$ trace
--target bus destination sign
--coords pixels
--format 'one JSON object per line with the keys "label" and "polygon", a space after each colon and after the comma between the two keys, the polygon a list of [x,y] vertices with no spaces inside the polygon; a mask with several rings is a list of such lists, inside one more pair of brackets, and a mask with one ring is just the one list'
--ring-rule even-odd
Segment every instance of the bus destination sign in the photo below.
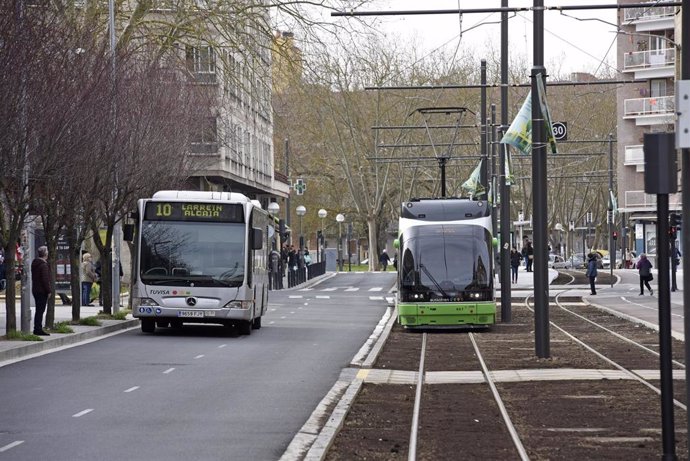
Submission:
{"label": "bus destination sign", "polygon": [[234,222],[239,223],[244,222],[243,215],[243,208],[241,204],[233,204],[174,202],[146,202],[145,217],[146,220],[198,221],[229,222]]}

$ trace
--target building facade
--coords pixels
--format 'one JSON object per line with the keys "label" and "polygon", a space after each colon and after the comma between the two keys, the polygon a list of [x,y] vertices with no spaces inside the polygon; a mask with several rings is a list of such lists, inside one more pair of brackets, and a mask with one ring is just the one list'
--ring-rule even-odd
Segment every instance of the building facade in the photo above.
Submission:
{"label": "building facade", "polygon": [[[618,144],[617,159],[618,211],[622,214],[623,234],[628,249],[648,253],[654,261],[657,251],[656,219],[656,195],[645,194],[644,179],[645,165],[643,147],[645,133],[675,132],[675,102],[674,87],[676,77],[679,73],[679,47],[674,37],[681,37],[676,31],[680,17],[677,7],[656,7],[634,0],[619,0],[619,4],[630,5],[640,3],[640,7],[621,9],[618,14],[619,32],[617,43],[618,68],[635,83],[621,85],[617,92],[617,134]],[[671,212],[680,211],[682,207],[680,192],[669,196],[669,207]]]}

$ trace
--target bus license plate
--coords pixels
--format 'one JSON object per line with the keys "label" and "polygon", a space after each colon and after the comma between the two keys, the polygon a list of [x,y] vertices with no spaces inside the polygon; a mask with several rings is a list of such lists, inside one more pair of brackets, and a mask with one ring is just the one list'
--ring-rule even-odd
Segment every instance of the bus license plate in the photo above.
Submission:
{"label": "bus license plate", "polygon": [[183,311],[178,311],[178,317],[204,317],[204,312],[199,310],[187,310]]}

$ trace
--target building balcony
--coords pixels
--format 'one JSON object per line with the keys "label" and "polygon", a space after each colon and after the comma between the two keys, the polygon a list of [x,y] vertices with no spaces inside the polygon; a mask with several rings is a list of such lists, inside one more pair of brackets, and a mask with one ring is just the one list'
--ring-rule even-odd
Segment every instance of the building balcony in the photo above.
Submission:
{"label": "building balcony", "polygon": [[653,31],[674,29],[674,18],[677,11],[677,7],[669,6],[655,7],[650,4],[636,8],[629,8],[624,10],[624,19],[626,23],[634,24],[637,31]]}
{"label": "building balcony", "polygon": [[676,53],[675,47],[666,49],[631,52],[624,54],[624,61],[623,72],[634,72],[635,79],[670,78],[674,77],[675,73]]}
{"label": "building balcony", "polygon": [[644,156],[643,145],[631,145],[625,146],[624,165],[627,166],[635,166],[637,172],[644,172]]}
{"label": "building balcony", "polygon": [[644,193],[644,190],[626,190],[624,197],[624,208],[627,212],[634,211],[641,211],[653,209],[656,210],[656,195]]}
{"label": "building balcony", "polygon": [[675,96],[669,96],[628,99],[624,100],[624,111],[623,118],[635,120],[636,125],[643,126],[674,123],[675,119]]}

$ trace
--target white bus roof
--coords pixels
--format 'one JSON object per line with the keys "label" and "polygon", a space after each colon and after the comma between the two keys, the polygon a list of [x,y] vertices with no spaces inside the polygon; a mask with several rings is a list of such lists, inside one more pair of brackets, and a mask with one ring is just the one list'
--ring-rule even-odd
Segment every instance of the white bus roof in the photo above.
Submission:
{"label": "white bus roof", "polygon": [[224,201],[239,202],[243,203],[250,202],[249,198],[240,193],[228,192],[198,191],[176,190],[163,190],[153,194],[153,199],[167,199],[210,201]]}

